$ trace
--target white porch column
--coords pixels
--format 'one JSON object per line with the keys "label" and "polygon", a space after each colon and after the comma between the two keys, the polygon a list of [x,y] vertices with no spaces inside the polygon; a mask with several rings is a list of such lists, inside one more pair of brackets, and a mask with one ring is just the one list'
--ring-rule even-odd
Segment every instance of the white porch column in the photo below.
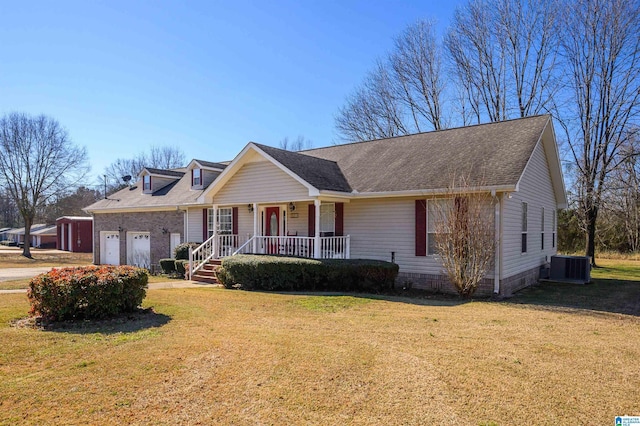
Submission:
{"label": "white porch column", "polygon": [[257,237],[258,233],[259,226],[258,221],[258,205],[257,203],[253,203],[253,241],[253,245],[252,250],[254,254],[257,253],[257,239],[254,237]]}
{"label": "white porch column", "polygon": [[315,212],[315,225],[314,248],[314,258],[319,259],[321,258],[321,251],[320,228],[320,209],[321,201],[317,199],[314,200]]}
{"label": "white porch column", "polygon": [[212,250],[214,255],[213,257],[217,259],[219,257],[218,254],[218,248],[217,227],[218,229],[217,222],[217,217],[218,205],[214,204],[212,207],[213,223],[212,222],[213,230],[213,235],[214,237],[212,243]]}

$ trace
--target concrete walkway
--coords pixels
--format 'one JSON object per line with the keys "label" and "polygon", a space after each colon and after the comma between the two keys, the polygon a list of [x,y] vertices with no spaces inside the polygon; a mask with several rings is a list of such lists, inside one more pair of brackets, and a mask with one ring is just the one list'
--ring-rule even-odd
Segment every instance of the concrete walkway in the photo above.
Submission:
{"label": "concrete walkway", "polygon": [[31,267],[27,268],[0,268],[0,282],[18,280],[22,279],[31,278],[39,274],[47,272],[53,268],[51,267]]}
{"label": "concrete walkway", "polygon": [[[176,281],[171,281],[154,283],[150,283],[148,287],[150,290],[161,289],[192,288],[219,288],[223,286],[219,284],[207,284],[193,281],[183,280],[174,280]],[[26,293],[27,289],[14,289],[10,290],[0,290],[0,294],[7,294]]]}

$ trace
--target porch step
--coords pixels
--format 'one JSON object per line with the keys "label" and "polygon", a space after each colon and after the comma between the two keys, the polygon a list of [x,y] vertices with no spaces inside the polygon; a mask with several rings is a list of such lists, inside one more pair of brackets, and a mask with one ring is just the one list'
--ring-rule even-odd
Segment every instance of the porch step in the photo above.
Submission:
{"label": "porch step", "polygon": [[211,284],[218,284],[218,281],[216,277],[216,270],[221,264],[221,260],[209,260],[203,267],[192,276],[192,280],[195,281]]}

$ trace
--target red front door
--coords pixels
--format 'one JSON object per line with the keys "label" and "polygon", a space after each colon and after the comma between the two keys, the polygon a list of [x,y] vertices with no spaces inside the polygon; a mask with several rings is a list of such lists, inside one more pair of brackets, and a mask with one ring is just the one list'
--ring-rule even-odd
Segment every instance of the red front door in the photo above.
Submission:
{"label": "red front door", "polygon": [[[265,210],[265,236],[272,237],[277,237],[280,235],[279,224],[279,219],[280,207],[267,207]],[[279,246],[277,238],[269,238],[267,244],[267,253],[272,254],[277,254]]]}

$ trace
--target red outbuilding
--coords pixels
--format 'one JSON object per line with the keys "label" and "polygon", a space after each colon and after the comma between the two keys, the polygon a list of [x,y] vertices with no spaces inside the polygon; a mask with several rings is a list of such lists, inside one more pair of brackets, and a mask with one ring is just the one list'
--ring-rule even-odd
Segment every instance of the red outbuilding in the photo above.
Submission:
{"label": "red outbuilding", "polygon": [[92,252],[93,242],[93,217],[65,216],[56,219],[57,235],[57,246],[59,250],[74,252],[83,252],[88,253]]}

